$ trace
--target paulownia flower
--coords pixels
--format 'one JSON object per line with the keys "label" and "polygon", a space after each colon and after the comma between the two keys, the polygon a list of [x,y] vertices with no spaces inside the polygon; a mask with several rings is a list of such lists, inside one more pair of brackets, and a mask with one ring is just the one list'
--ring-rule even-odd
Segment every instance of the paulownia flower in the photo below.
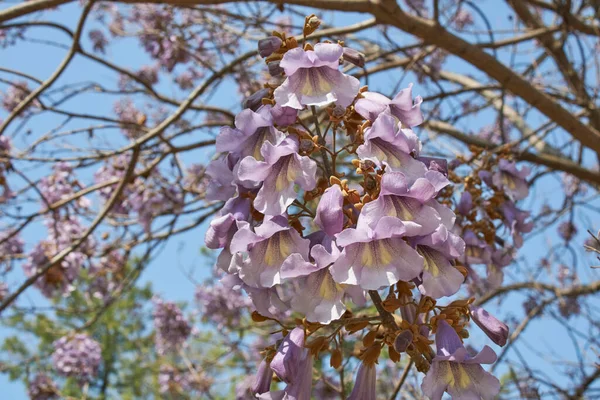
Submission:
{"label": "paulownia flower", "polygon": [[263,144],[261,151],[264,161],[259,161],[253,157],[249,156],[240,161],[237,171],[237,176],[243,185],[249,186],[263,183],[254,201],[254,208],[265,215],[280,215],[284,213],[289,205],[291,205],[296,197],[294,186],[296,184],[306,191],[311,190],[316,186],[316,174],[317,164],[311,158],[298,155],[299,145],[298,139],[294,136],[290,136],[277,145],[274,145],[268,141]]}
{"label": "paulownia flower", "polygon": [[400,129],[395,119],[391,114],[384,112],[378,116],[371,127],[365,130],[364,137],[364,142],[357,150],[357,154],[362,158],[374,158],[381,162],[385,162],[389,170],[402,172],[413,180],[423,176],[427,170],[423,163],[413,158],[411,154],[418,155],[420,148],[420,142],[412,130],[408,129]]}
{"label": "paulownia flower", "polygon": [[229,152],[236,156],[239,160],[247,156],[251,156],[262,162],[261,146],[267,141],[275,145],[283,141],[285,137],[284,133],[274,128],[270,112],[271,106],[265,106],[260,108],[257,113],[247,108],[240,112],[235,118],[235,128],[227,126],[222,127],[220,133],[216,139],[216,151],[222,153]]}
{"label": "paulownia flower", "polygon": [[402,127],[411,127],[420,125],[423,121],[422,113],[420,109],[420,105],[423,101],[420,96],[416,96],[414,104],[412,98],[412,83],[406,88],[401,90],[392,100],[378,93],[372,92],[367,92],[361,93],[362,98],[356,101],[355,106],[355,110],[362,116],[371,121],[375,121],[379,115],[388,109],[391,114],[400,120]]}
{"label": "paulownia flower", "polygon": [[339,60],[344,53],[341,45],[329,43],[319,43],[314,46],[314,50],[305,50],[299,47],[292,49],[285,53],[280,63],[280,67],[284,69],[287,79],[274,92],[275,103],[283,107],[289,107],[297,109],[302,109],[307,105],[323,106],[333,102],[345,107],[350,105],[358,93],[360,82],[355,78],[339,71]]}
{"label": "paulownia flower", "polygon": [[247,285],[258,288],[269,288],[281,282],[280,270],[284,262],[291,254],[298,253],[307,260],[309,249],[309,240],[302,238],[296,230],[290,227],[286,216],[265,217],[264,222],[253,231],[249,225],[244,226],[236,232],[231,241],[230,248],[232,253],[243,252],[247,254],[239,268],[239,276]]}
{"label": "paulownia flower", "polygon": [[341,189],[339,185],[333,185],[325,190],[319,201],[316,212],[315,222],[327,235],[332,236],[342,231],[344,223],[343,205],[344,199]]}
{"label": "paulownia flower", "polygon": [[361,211],[359,220],[370,225],[375,223],[384,216],[398,217],[404,224],[407,236],[422,236],[430,233],[437,229],[441,222],[441,218],[434,206],[437,202],[434,198],[441,189],[448,184],[448,180],[439,172],[427,171],[424,178],[418,178],[411,185],[405,174],[398,172],[387,172],[382,176],[380,196],[375,200],[366,204]]}
{"label": "paulownia flower", "polygon": [[374,290],[394,284],[401,280],[408,281],[418,276],[423,271],[423,259],[415,250],[405,243],[402,238],[406,233],[406,229],[402,221],[393,217],[382,217],[372,228],[366,224],[359,224],[356,229],[347,229],[336,236],[336,243],[343,248],[342,253],[330,269],[335,282],[356,285],[367,290]]}
{"label": "paulownia flower", "polygon": [[500,321],[481,307],[475,306],[469,306],[472,319],[483,332],[496,344],[503,347],[507,341],[509,333],[509,329],[507,325]]}
{"label": "paulownia flower", "polygon": [[322,237],[322,243],[316,244],[311,248],[311,256],[315,263],[308,262],[299,254],[292,254],[284,263],[281,269],[281,279],[292,279],[295,287],[294,295],[291,300],[291,306],[294,310],[304,314],[309,321],[327,324],[340,318],[346,310],[343,300],[344,295],[348,293],[352,296],[356,303],[360,304],[362,290],[356,286],[342,285],[334,281],[328,267],[333,264],[341,253],[331,238],[317,231],[312,237]]}
{"label": "paulownia flower", "polygon": [[500,390],[500,381],[482,368],[481,364],[490,364],[496,361],[496,354],[489,346],[485,346],[481,352],[472,358],[468,353],[455,330],[444,320],[439,320],[436,336],[437,355],[433,360],[432,364],[423,381],[421,387],[425,395],[432,400],[441,400],[446,390],[454,400],[467,400],[476,399],[493,400]]}
{"label": "paulownia flower", "polygon": [[422,278],[422,283],[418,288],[423,294],[437,299],[446,296],[450,296],[456,293],[464,281],[464,276],[452,264],[452,260],[456,259],[464,253],[465,245],[464,241],[456,235],[448,231],[444,225],[440,225],[437,230],[429,235],[417,238],[411,242],[415,246],[417,251],[424,258],[424,268]]}
{"label": "paulownia flower", "polygon": [[292,330],[281,343],[276,354],[271,362],[271,368],[282,382],[288,384],[284,390],[267,392],[256,397],[260,399],[281,400],[310,400],[312,391],[312,379],[313,357],[308,350],[304,346],[304,329],[296,327]]}

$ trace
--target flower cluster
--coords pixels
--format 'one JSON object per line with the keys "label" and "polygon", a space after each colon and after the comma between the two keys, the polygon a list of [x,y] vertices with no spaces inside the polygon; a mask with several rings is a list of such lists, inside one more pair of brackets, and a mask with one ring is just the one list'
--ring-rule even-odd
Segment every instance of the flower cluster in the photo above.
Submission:
{"label": "flower cluster", "polygon": [[[127,216],[131,213],[137,214],[137,219],[146,231],[150,231],[152,221],[158,216],[168,211],[177,212],[183,205],[183,193],[178,186],[169,184],[158,169],[153,169],[144,176],[133,176],[130,183],[126,185],[120,197],[115,203],[111,211],[112,216]],[[95,182],[100,183],[114,181],[114,183],[103,187],[99,192],[100,196],[104,201],[108,201],[118,186],[118,181],[125,176],[131,157],[127,154],[122,154],[109,160],[94,174]]]}
{"label": "flower cluster", "polygon": [[[2,188],[2,192],[0,195],[0,204],[6,202],[14,196],[8,184],[7,174],[12,167],[10,161],[0,161],[0,187]],[[4,135],[5,136],[0,136],[0,156],[9,157],[12,146],[11,139]]]}
{"label": "flower cluster", "polygon": [[39,373],[29,382],[28,389],[28,395],[31,400],[47,400],[58,399],[59,392],[53,380],[47,375],[43,373]]}
{"label": "flower cluster", "polygon": [[[517,250],[523,245],[523,235],[534,229],[529,213],[517,207],[516,202],[525,199],[529,192],[526,178],[530,171],[526,166],[519,170],[514,161],[510,161],[505,158],[493,158],[480,152],[475,155],[482,155],[482,163],[465,178],[459,178],[454,171],[450,171],[450,178],[457,183],[464,182],[464,187],[456,207],[458,214],[456,225],[466,244],[465,253],[460,259],[469,273],[473,289],[477,290],[498,287],[504,279],[503,269],[511,263]],[[512,240],[497,241],[497,233],[502,226]],[[475,270],[476,265],[486,265],[486,278],[481,277],[481,273]],[[464,162],[459,160],[451,167],[456,168]]]}
{"label": "flower cluster", "polygon": [[58,373],[67,377],[74,377],[82,381],[87,381],[96,376],[102,359],[100,344],[85,334],[77,334],[73,336],[65,336],[54,342],[54,351],[52,355],[53,364]]}
{"label": "flower cluster", "polygon": [[[27,259],[22,265],[25,274],[30,277],[36,275],[44,270],[52,258],[70,246],[83,235],[85,229],[76,217],[67,216],[58,220],[47,219],[45,223],[48,233],[48,239],[37,243],[28,255]],[[88,237],[75,250],[68,253],[61,262],[52,265],[36,280],[35,284],[45,297],[52,297],[58,293],[65,295],[71,292],[76,288],[72,285],[79,275],[84,263],[93,255],[96,244],[93,237]]]}
{"label": "flower cluster", "polygon": [[157,352],[162,355],[180,348],[191,334],[191,326],[185,318],[180,308],[174,302],[166,302],[156,296],[153,300],[154,304],[154,310],[152,314],[156,333],[155,336],[155,341]]}
{"label": "flower cluster", "polygon": [[[55,203],[59,201],[63,201],[71,198],[75,193],[75,188],[80,187],[79,183],[74,175],[73,168],[68,162],[58,162],[53,167],[53,173],[42,178],[37,186],[42,196],[41,203],[43,209],[48,208]],[[75,202],[71,202],[76,209],[87,209],[90,205],[90,201],[86,197],[82,196],[77,198]]]}
{"label": "flower cluster", "polygon": [[[1,100],[0,104],[6,111],[11,112],[31,93],[28,83],[25,81],[17,81],[10,86],[5,93],[2,93]],[[39,101],[34,101],[33,104],[35,106],[39,105]]]}
{"label": "flower cluster", "polygon": [[[422,144],[412,129],[423,121],[420,96],[413,100],[411,85],[391,99],[362,87],[357,79],[338,70],[343,62],[362,63],[358,52],[345,50],[342,44],[328,42],[299,46],[295,39],[275,31],[274,36],[261,41],[258,49],[269,67],[275,62],[284,78],[279,85],[270,84],[244,102],[246,108],[235,117],[235,127],[223,127],[215,143],[220,155],[207,166],[208,183],[206,199],[226,202],[207,230],[205,241],[208,248],[222,249],[216,264],[247,292],[257,312],[252,316],[255,321],[279,318],[271,311],[290,309],[304,317],[303,327],[294,328],[277,348],[272,348],[258,370],[256,381],[251,391],[260,398],[310,399],[312,391],[312,364],[321,351],[327,351],[332,336],[319,336],[309,343],[308,337],[327,327],[342,324],[351,332],[368,327],[369,321],[354,322],[348,300],[358,306],[364,305],[367,291],[383,315],[386,333],[377,339],[375,329],[361,351],[361,362],[351,399],[375,399],[375,365],[383,346],[388,346],[391,358],[398,362],[401,352],[407,352],[421,372],[454,371],[447,363],[462,363],[460,381],[445,373],[445,385],[429,390],[426,377],[423,390],[440,399],[443,392],[475,394],[491,399],[498,391],[498,385],[479,386],[475,374],[484,373],[479,364],[489,362],[490,357],[468,358],[460,351],[468,322],[472,317],[492,339],[501,343],[507,332],[493,324],[496,320],[468,307],[473,300],[454,302],[446,306],[437,305],[435,300],[456,294],[469,272],[454,260],[470,256],[468,236],[455,226],[456,217],[442,194],[449,184],[447,161],[421,156]],[[511,165],[506,165],[489,181],[517,197],[522,196],[522,186],[514,178],[523,175]],[[516,237],[525,230],[519,210],[511,210],[511,226]],[[439,358],[432,359],[429,336],[438,329]],[[308,16],[304,28],[305,37],[319,27],[319,19]],[[281,392],[270,390],[272,372],[287,385]],[[389,315],[398,309],[402,316],[400,325]],[[383,303],[376,291],[382,289],[390,289]],[[458,342],[445,345],[450,329]],[[337,162],[344,156],[354,158],[350,163]]]}
{"label": "flower cluster", "polygon": [[250,300],[244,296],[240,288],[236,286],[230,288],[219,281],[212,285],[199,285],[196,289],[195,298],[200,306],[202,315],[205,320],[209,320],[215,323],[220,330],[224,327],[233,327],[238,326],[240,322],[245,310],[248,310],[251,304]]}
{"label": "flower cluster", "polygon": [[211,386],[212,381],[201,372],[186,370],[180,371],[169,365],[161,365],[158,376],[159,391],[163,394],[178,395],[189,395],[190,392],[197,391],[201,393],[207,390]]}
{"label": "flower cluster", "polygon": [[23,255],[24,251],[24,243],[18,234],[15,234],[9,230],[6,230],[0,233],[0,273],[6,273],[12,269],[12,261],[15,256]]}

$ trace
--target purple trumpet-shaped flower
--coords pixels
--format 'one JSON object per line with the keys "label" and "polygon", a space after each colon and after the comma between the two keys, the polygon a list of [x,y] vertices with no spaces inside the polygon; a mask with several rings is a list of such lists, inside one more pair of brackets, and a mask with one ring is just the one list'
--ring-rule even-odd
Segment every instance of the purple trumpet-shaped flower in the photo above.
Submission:
{"label": "purple trumpet-shaped flower", "polygon": [[500,286],[503,282],[504,276],[503,268],[509,265],[514,260],[514,255],[512,251],[508,251],[504,249],[498,249],[493,251],[491,258],[491,262],[487,266],[486,288],[490,289],[494,289]]}
{"label": "purple trumpet-shaped flower", "polygon": [[236,187],[234,183],[233,168],[233,161],[231,156],[224,156],[210,162],[206,167],[205,174],[210,178],[206,190],[205,198],[210,201],[214,201],[218,200],[225,201],[231,198],[236,193]]}
{"label": "purple trumpet-shaped flower", "polygon": [[487,264],[491,262],[492,251],[490,246],[485,241],[481,239],[471,230],[465,230],[462,237],[465,243],[465,250],[464,255],[459,259],[462,261],[469,264]]}
{"label": "purple trumpet-shaped flower", "polygon": [[307,105],[323,106],[333,102],[345,107],[350,105],[358,93],[360,82],[355,78],[339,71],[339,60],[343,54],[343,47],[337,44],[325,43],[315,44],[314,50],[307,51],[298,47],[286,52],[279,66],[284,69],[287,79],[273,92],[276,103],[283,107],[289,107],[297,109],[302,109]]}
{"label": "purple trumpet-shaped flower", "polygon": [[280,270],[285,261],[293,254],[298,253],[303,259],[308,259],[309,247],[309,240],[301,237],[297,231],[289,226],[286,216],[278,216],[265,218],[264,222],[253,231],[248,225],[243,227],[236,232],[232,239],[230,247],[232,253],[246,252],[247,256],[239,266],[239,276],[247,285],[257,288],[269,288],[281,282]]}
{"label": "purple trumpet-shaped flower", "polygon": [[[237,291],[237,290],[242,289],[247,293],[256,311],[263,316],[277,319],[289,311],[289,305],[281,299],[276,286],[269,288],[254,288],[244,283],[239,276],[239,266],[238,270],[224,277],[221,281],[224,287],[227,287]],[[234,258],[241,258],[240,254],[234,256]]]}
{"label": "purple trumpet-shaped flower", "polygon": [[264,142],[268,141],[275,145],[281,142],[286,137],[282,132],[274,128],[270,111],[270,106],[261,107],[257,113],[247,108],[240,112],[235,118],[235,128],[227,126],[222,127],[219,135],[216,140],[216,150],[223,153],[230,152],[241,159],[247,156],[251,156],[262,162],[263,158],[261,152],[261,148]]}
{"label": "purple trumpet-shaped flower", "polygon": [[294,137],[288,137],[276,146],[266,141],[260,149],[265,161],[261,161],[249,156],[243,159],[239,164],[236,174],[243,185],[263,183],[254,201],[254,208],[265,215],[280,215],[284,213],[288,206],[292,204],[297,195],[293,185],[297,184],[306,191],[311,190],[316,186],[316,173],[317,165],[311,158],[298,155],[299,145],[298,139]]}
{"label": "purple trumpet-shaped flower", "polygon": [[525,199],[528,195],[528,184],[525,178],[529,175],[530,171],[529,167],[524,167],[520,170],[517,169],[515,162],[510,162],[504,159],[501,159],[498,164],[498,171],[493,174],[492,179],[493,184],[498,188],[504,190],[507,195],[515,201]]}
{"label": "purple trumpet-shaped flower", "polygon": [[422,113],[420,109],[420,105],[423,101],[420,96],[416,96],[414,104],[412,98],[412,83],[408,87],[400,91],[392,100],[378,93],[370,92],[361,93],[362,98],[356,101],[355,110],[362,116],[371,121],[375,121],[379,115],[389,108],[390,113],[394,116],[399,119],[403,127],[411,127],[420,125],[423,121]]}
{"label": "purple trumpet-shaped flower", "polygon": [[271,362],[271,368],[279,378],[279,379],[287,384],[286,388],[281,391],[270,392],[256,396],[260,399],[285,400],[310,400],[312,391],[312,379],[313,357],[304,346],[304,332],[302,328],[294,328],[282,342],[279,347],[277,353]]}
{"label": "purple trumpet-shaped flower", "polygon": [[523,244],[523,239],[521,235],[523,233],[530,233],[534,225],[532,221],[525,221],[531,216],[529,212],[518,209],[512,201],[506,201],[500,206],[500,210],[503,216],[504,223],[511,232],[514,246],[520,248]]}
{"label": "purple trumpet-shaped flower", "polygon": [[416,238],[412,243],[416,248],[417,252],[424,258],[424,268],[422,278],[422,284],[418,286],[421,293],[437,299],[446,296],[450,296],[456,293],[464,281],[464,276],[452,264],[452,260],[456,259],[464,253],[465,245],[464,241],[456,235],[448,231],[444,225],[440,225],[436,231],[427,236]]}
{"label": "purple trumpet-shaped flower", "polygon": [[401,280],[408,281],[418,276],[423,270],[423,258],[401,238],[406,234],[406,227],[399,219],[392,217],[383,217],[372,227],[365,224],[359,224],[356,229],[347,229],[336,236],[338,245],[344,248],[342,253],[332,266],[330,270],[335,281],[346,284],[357,285],[366,290],[374,290],[394,284]]}
{"label": "purple trumpet-shaped flower", "polygon": [[251,393],[255,395],[264,393],[269,392],[273,373],[270,367],[270,363],[265,359],[259,364],[254,382],[253,383],[250,388]]}
{"label": "purple trumpet-shaped flower", "polygon": [[503,347],[507,341],[509,333],[509,329],[507,325],[497,319],[483,308],[475,306],[470,306],[470,311],[472,319],[483,332],[496,344]]}
{"label": "purple trumpet-shaped flower", "polygon": [[298,110],[290,107],[281,107],[280,105],[276,105],[270,109],[270,111],[274,124],[284,127],[294,124],[296,121],[298,113]]}
{"label": "purple trumpet-shaped flower", "polygon": [[420,150],[420,142],[412,130],[408,129],[399,129],[395,119],[389,113],[382,113],[375,121],[372,126],[365,131],[364,136],[364,142],[357,150],[357,154],[362,158],[374,158],[381,162],[386,162],[388,166],[388,170],[403,172],[413,180],[424,175],[427,170],[424,164],[411,156],[411,153],[417,155]]}
{"label": "purple trumpet-shaped flower", "polygon": [[308,262],[298,254],[291,255],[284,263],[281,270],[281,279],[292,279],[295,288],[294,295],[291,300],[291,306],[294,310],[304,314],[309,321],[327,324],[340,318],[346,310],[343,300],[346,289],[353,290],[347,285],[342,285],[334,281],[328,268],[341,255],[339,250],[329,237],[325,236],[322,244],[316,244],[311,248],[311,253],[314,263]]}
{"label": "purple trumpet-shaped flower", "polygon": [[404,224],[407,236],[417,236],[429,234],[435,230],[441,224],[441,218],[436,209],[437,202],[434,198],[441,189],[449,183],[443,175],[434,171],[427,171],[424,178],[418,178],[411,184],[405,174],[398,172],[386,172],[382,178],[380,195],[376,200],[366,204],[361,211],[359,221],[372,226],[380,219],[385,216],[395,217],[401,220]]}
{"label": "purple trumpet-shaped flower", "polygon": [[244,99],[242,103],[242,108],[251,110],[256,111],[263,106],[262,99],[269,96],[269,89],[263,88],[253,93],[249,96]]}
{"label": "purple trumpet-shaped flower", "polygon": [[355,380],[355,384],[353,389],[347,400],[377,400],[376,389],[376,371],[375,364],[362,361],[357,372]]}
{"label": "purple trumpet-shaped flower", "polygon": [[439,320],[436,336],[437,355],[433,360],[432,364],[423,381],[421,387],[425,395],[432,400],[441,400],[446,390],[454,400],[464,400],[477,399],[492,400],[500,391],[500,381],[482,368],[481,364],[490,364],[496,361],[496,354],[489,346],[485,346],[481,352],[472,358],[468,353],[455,330],[444,320]]}
{"label": "purple trumpet-shaped flower", "polygon": [[205,235],[205,243],[208,248],[213,249],[224,248],[229,244],[233,236],[238,229],[237,222],[242,221],[247,221],[250,214],[250,199],[241,197],[235,197],[227,201],[224,207],[220,211],[219,215],[212,220]]}
{"label": "purple trumpet-shaped flower", "polygon": [[343,194],[339,185],[334,185],[326,189],[319,202],[316,212],[315,222],[327,235],[332,236],[342,231],[344,223],[343,205],[344,199]]}

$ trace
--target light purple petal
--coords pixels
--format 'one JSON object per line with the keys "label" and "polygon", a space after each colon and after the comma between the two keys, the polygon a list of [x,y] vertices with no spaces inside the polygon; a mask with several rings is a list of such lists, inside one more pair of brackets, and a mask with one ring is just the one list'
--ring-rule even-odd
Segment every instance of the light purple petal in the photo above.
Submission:
{"label": "light purple petal", "polygon": [[329,235],[333,236],[342,231],[344,222],[343,206],[344,198],[341,189],[338,185],[334,185],[326,189],[319,201],[316,212],[315,223],[324,231]]}

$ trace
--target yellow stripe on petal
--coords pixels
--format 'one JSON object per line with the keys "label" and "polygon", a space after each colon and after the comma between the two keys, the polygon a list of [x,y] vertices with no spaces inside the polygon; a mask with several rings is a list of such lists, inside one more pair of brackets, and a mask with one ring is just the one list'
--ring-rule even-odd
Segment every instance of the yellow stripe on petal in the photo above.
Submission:
{"label": "yellow stripe on petal", "polygon": [[373,249],[371,245],[366,243],[363,247],[362,257],[361,259],[362,265],[366,267],[370,267],[374,265],[375,263],[375,257]]}
{"label": "yellow stripe on petal", "polygon": [[393,257],[388,248],[385,241],[381,240],[379,241],[378,242],[378,257],[381,265],[386,265],[390,264],[393,260]]}

